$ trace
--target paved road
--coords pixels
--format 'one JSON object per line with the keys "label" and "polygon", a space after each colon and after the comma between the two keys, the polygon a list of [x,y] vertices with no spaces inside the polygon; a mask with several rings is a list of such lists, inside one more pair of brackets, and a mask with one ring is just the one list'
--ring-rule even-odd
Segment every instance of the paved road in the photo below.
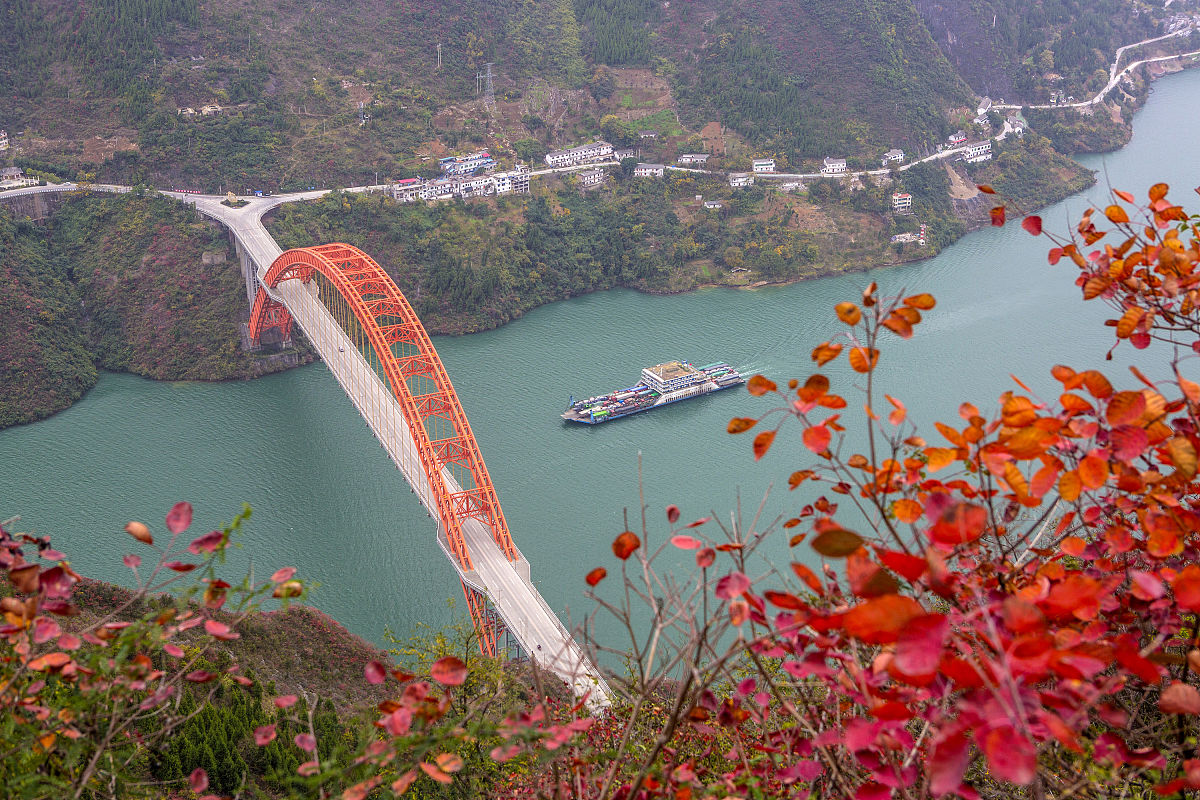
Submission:
{"label": "paved road", "polygon": [[[522,555],[516,563],[509,562],[494,541],[490,527],[474,519],[464,521],[463,530],[474,569],[465,574],[439,534],[439,543],[462,579],[487,595],[511,634],[539,665],[562,678],[578,696],[591,693],[589,703],[598,709],[609,705],[610,692],[602,677],[531,583],[529,563]],[[428,510],[432,518],[437,518],[436,502],[399,404],[330,314],[315,293],[316,284],[290,280],[279,284],[274,293],[287,307]],[[282,251],[260,221],[264,213],[286,202],[315,199],[326,193],[322,190],[252,199],[239,210],[221,204],[221,197],[165,192],[195,205],[198,210],[230,227],[256,265],[260,280]],[[462,491],[449,470],[444,468],[439,477],[448,492]],[[356,187],[351,191],[369,191],[383,187]]]}
{"label": "paved road", "polygon": [[1082,108],[1098,104],[1114,89],[1123,77],[1144,64],[1165,62],[1200,55],[1200,50],[1174,55],[1164,56],[1134,61],[1118,72],[1116,71],[1121,57],[1126,49],[1165,39],[1189,35],[1193,28],[1188,29],[1124,46],[1117,51],[1117,55],[1110,69],[1110,79],[1104,88],[1089,100],[1071,103],[1023,105],[999,104],[992,106],[998,110],[1018,110],[1022,108],[1042,109],[1065,108]]}

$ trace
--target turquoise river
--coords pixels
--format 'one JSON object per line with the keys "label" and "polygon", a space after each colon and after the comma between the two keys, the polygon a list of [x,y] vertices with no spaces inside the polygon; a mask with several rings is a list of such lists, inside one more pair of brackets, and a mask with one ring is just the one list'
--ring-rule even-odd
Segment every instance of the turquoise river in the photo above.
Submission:
{"label": "turquoise river", "polygon": [[[736,389],[601,426],[567,426],[558,417],[568,400],[631,384],[642,366],[680,357],[699,363],[722,360],[780,381],[811,373],[811,348],[839,331],[832,307],[875,279],[884,293],[930,291],[939,301],[911,341],[888,340],[879,376],[886,391],[904,401],[919,422],[954,418],[963,399],[990,410],[1016,374],[1034,388],[1052,392],[1051,365],[1105,368],[1118,384],[1132,380],[1123,367],[1127,346],[1105,365],[1112,330],[1102,326],[1104,307],[1081,302],[1072,265],[1047,266],[1048,241],[1011,226],[973,232],[932,260],[896,268],[752,291],[710,290],[670,297],[612,290],[542,307],[496,331],[435,341],[472,423],[515,539],[529,559],[538,588],[563,619],[577,622],[589,608],[582,578],[593,565],[614,566],[609,543],[626,523],[639,530],[639,453],[652,543],[664,541],[664,505],[677,503],[688,520],[714,513],[726,521],[740,504],[747,523],[773,483],[764,518],[793,513],[803,499],[786,491],[786,476],[806,459],[797,428],[785,428],[768,457],[753,461],[749,436],[728,436],[724,427],[732,416],[755,416],[772,405]],[[21,528],[51,535],[82,573],[128,584],[121,556],[140,547],[121,530],[127,519],[143,519],[161,534],[163,515],[174,501],[187,498],[197,509],[197,533],[226,522],[246,502],[255,510],[233,568],[253,565],[260,577],[285,564],[320,584],[311,601],[357,634],[381,643],[385,626],[406,635],[419,620],[438,626],[450,618],[446,599],[462,597],[454,573],[434,542],[434,526],[326,368],[318,364],[259,380],[220,384],[162,383],[108,373],[78,405],[46,421],[0,432],[0,518],[21,514]],[[1101,175],[1094,189],[1041,212],[1049,230],[1065,231],[1090,202],[1106,205],[1106,182],[1142,196],[1151,183],[1171,177],[1175,200],[1190,205],[1200,178],[1193,128],[1178,110],[1200,107],[1200,69],[1163,78],[1136,120],[1133,142],[1119,153],[1085,159]],[[841,360],[832,373],[835,388],[849,393],[854,378]],[[782,531],[766,550],[781,561],[787,555]],[[667,562],[682,570],[687,561],[673,553]]]}

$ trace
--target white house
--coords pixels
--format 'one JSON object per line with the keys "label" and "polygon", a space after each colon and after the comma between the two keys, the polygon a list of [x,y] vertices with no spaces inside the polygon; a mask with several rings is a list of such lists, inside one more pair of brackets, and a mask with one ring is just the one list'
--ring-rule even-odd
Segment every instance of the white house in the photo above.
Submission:
{"label": "white house", "polygon": [[972,143],[967,146],[963,156],[964,161],[968,163],[975,163],[990,160],[992,156],[990,140],[985,140]]}
{"label": "white house", "polygon": [[820,171],[824,175],[835,175],[847,173],[847,161],[843,158],[839,159],[826,156],[823,160],[823,165]]}
{"label": "white house", "polygon": [[708,154],[700,154],[690,153],[679,155],[677,160],[680,165],[697,164],[703,164],[707,163],[709,156]]}
{"label": "white house", "polygon": [[662,164],[638,164],[633,170],[633,174],[640,178],[647,178],[652,176],[656,178],[661,178],[666,170],[666,166]]}
{"label": "white house", "polygon": [[645,140],[646,139],[657,139],[658,135],[658,130],[640,130],[639,133],[639,139]]}
{"label": "white house", "polygon": [[194,108],[188,107],[182,107],[177,109],[177,115],[185,117],[190,117],[195,116],[197,112]]}
{"label": "white house", "polygon": [[613,150],[613,159],[619,161],[628,158],[637,158],[639,153],[637,148],[630,147],[628,148],[621,148]]}
{"label": "white house", "polygon": [[893,148],[884,154],[881,160],[881,165],[885,167],[890,163],[900,163],[904,161],[905,155],[903,151],[897,148]]}
{"label": "white house", "polygon": [[1025,122],[1019,117],[1015,115],[1010,115],[1006,117],[1006,122],[1012,131],[1022,137],[1026,127]]}
{"label": "white house", "polygon": [[706,209],[715,210],[720,209],[723,207],[721,202],[717,201],[711,201],[704,201],[704,206]]}
{"label": "white house", "polygon": [[729,173],[728,179],[729,185],[733,188],[743,188],[753,185],[754,181],[753,175],[748,173],[735,173]]}
{"label": "white house", "polygon": [[392,194],[394,199],[398,202],[415,202],[419,197],[422,181],[418,178],[410,178],[394,182],[392,185]]}
{"label": "white house", "polygon": [[555,168],[571,166],[596,161],[610,159],[613,154],[612,144],[602,141],[598,141],[570,149],[552,151],[546,155],[545,160],[548,165]]}
{"label": "white house", "polygon": [[471,176],[459,178],[457,184],[457,195],[466,198],[483,196],[494,193],[494,182],[491,176],[486,175],[482,176]]}
{"label": "white house", "polygon": [[776,169],[775,160],[772,158],[767,158],[765,159],[754,159],[752,162],[752,171],[755,173],[774,173]]}
{"label": "white house", "polygon": [[37,185],[40,179],[25,176],[22,169],[18,167],[7,167],[0,169],[0,188],[7,189],[33,185]]}
{"label": "white house", "polygon": [[893,211],[897,213],[910,213],[912,206],[912,194],[897,192],[892,194],[892,203]]}
{"label": "white house", "polygon": [[977,109],[977,116],[985,116],[991,109],[993,104],[991,98],[986,96],[982,98]]}
{"label": "white house", "polygon": [[948,137],[949,144],[954,145],[961,145],[967,141],[967,134],[961,129]]}
{"label": "white house", "polygon": [[596,169],[587,171],[580,172],[579,177],[580,185],[584,187],[595,186],[602,184],[605,180],[606,174],[603,169]]}
{"label": "white house", "polygon": [[212,104],[201,107],[200,111],[201,115],[207,116],[220,114],[223,109],[219,104]]}
{"label": "white house", "polygon": [[9,140],[8,135],[6,130],[0,130],[0,150],[5,150],[9,148]]}
{"label": "white house", "polygon": [[511,172],[496,172],[492,177],[497,195],[513,193],[528,194],[530,182],[528,171],[515,170]]}

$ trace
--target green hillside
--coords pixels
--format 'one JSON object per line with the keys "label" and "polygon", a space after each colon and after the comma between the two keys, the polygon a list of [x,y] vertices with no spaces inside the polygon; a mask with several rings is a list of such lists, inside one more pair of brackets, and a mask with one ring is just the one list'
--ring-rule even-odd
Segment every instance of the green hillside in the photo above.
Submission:
{"label": "green hillside", "polygon": [[[614,116],[629,126],[661,128],[672,137],[654,157],[668,157],[684,146],[778,155],[797,162],[838,154],[870,161],[883,149],[927,147],[961,124],[954,111],[974,108],[973,92],[1040,94],[1051,84],[1081,93],[1118,45],[1155,31],[1169,8],[1132,14],[1133,0],[1102,0],[1085,8],[1079,0],[977,0],[959,5],[930,0],[750,0],[736,4],[707,0],[666,4],[652,0],[343,0],[262,4],[231,0],[103,0],[81,5],[47,0],[12,0],[4,5],[10,45],[0,51],[0,89],[14,146],[3,155],[23,165],[51,165],[53,175],[218,191],[349,185],[432,172],[436,157],[471,148],[488,148],[503,159],[538,159],[544,151],[606,134],[600,120]],[[496,107],[484,108],[480,74],[492,63]],[[691,138],[712,123],[722,125],[737,141]],[[218,114],[179,113],[218,105]]]}

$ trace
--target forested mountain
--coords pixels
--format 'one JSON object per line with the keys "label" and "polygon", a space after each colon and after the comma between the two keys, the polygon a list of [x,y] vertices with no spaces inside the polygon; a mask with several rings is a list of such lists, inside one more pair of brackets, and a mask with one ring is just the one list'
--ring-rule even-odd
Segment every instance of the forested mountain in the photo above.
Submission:
{"label": "forested mountain", "polygon": [[766,149],[780,151],[792,159],[852,155],[934,142],[951,129],[946,110],[971,103],[970,90],[942,58],[910,3],[891,0],[751,0],[736,4],[711,0],[687,5],[672,17],[672,24],[692,46],[683,45],[681,55],[692,55],[695,62],[679,56],[681,95],[687,118],[696,122],[715,117]]}
{"label": "forested mountain", "polygon": [[[504,159],[537,159],[544,151],[605,134],[599,121],[614,116],[630,127],[662,128],[669,138],[655,157],[668,157],[682,147],[699,147],[723,154],[775,154],[793,163],[835,154],[872,161],[882,149],[926,147],[960,125],[976,94],[1043,99],[1048,87],[1079,94],[1093,83],[1117,46],[1160,31],[1164,19],[1187,3],[1152,9],[1135,0],[974,0],[952,3],[941,0],[678,0],[409,0],[353,0],[250,2],[239,0],[96,0],[83,5],[47,0],[9,0],[4,6],[8,43],[0,52],[0,95],[7,102],[0,120],[15,144],[2,156],[59,178],[89,177],[211,190],[343,185],[428,172],[436,155],[485,146]],[[482,76],[491,63],[497,105],[485,108]],[[688,138],[714,124],[726,138]],[[220,104],[215,115],[180,113]]]}
{"label": "forested mountain", "polygon": [[938,46],[961,75],[979,94],[1044,103],[1051,88],[1081,95],[1100,88],[1108,78],[1108,69],[1117,48],[1162,33],[1156,18],[1145,5],[1118,0],[915,0],[916,6]]}

